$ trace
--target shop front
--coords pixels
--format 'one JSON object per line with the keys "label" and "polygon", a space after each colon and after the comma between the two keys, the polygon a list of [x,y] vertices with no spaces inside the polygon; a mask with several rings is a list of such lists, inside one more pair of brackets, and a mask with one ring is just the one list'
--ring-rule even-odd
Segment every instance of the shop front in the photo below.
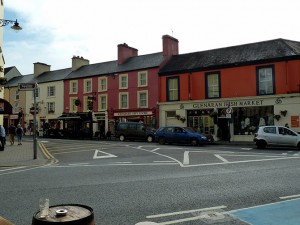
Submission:
{"label": "shop front", "polygon": [[[173,103],[160,104],[160,116],[161,126],[168,125],[176,125],[192,127],[196,129],[199,132],[213,135],[215,140],[234,141],[253,141],[253,134],[257,131],[258,127],[266,125],[283,125],[288,124],[294,130],[298,132],[300,131],[299,123],[293,122],[299,120],[300,110],[300,96],[297,94],[289,95],[248,98],[240,98],[221,100],[200,101]],[[186,118],[186,120],[182,120],[182,118]]]}
{"label": "shop front", "polygon": [[119,122],[125,122],[129,121],[134,122],[139,122],[154,128],[157,126],[156,113],[156,108],[152,108],[154,109],[141,109],[117,110],[111,109],[110,112],[110,116],[109,121],[110,129],[114,134],[115,129]]}

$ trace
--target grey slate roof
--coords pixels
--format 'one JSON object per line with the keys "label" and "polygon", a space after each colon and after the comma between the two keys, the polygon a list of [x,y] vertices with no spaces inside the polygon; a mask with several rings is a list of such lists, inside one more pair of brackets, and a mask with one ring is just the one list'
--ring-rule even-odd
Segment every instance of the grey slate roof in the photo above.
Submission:
{"label": "grey slate roof", "polygon": [[15,77],[8,81],[6,85],[4,86],[7,87],[17,87],[19,83],[30,83],[33,78],[33,75],[24,75],[26,76],[21,76]]}
{"label": "grey slate roof", "polygon": [[176,74],[190,72],[209,70],[255,64],[271,62],[289,59],[300,59],[300,42],[292,41],[284,39],[275,39],[275,40],[253,43],[242,45],[210,50],[178,55],[172,56],[171,60],[160,70],[159,74],[162,75]]}
{"label": "grey slate roof", "polygon": [[39,84],[40,83],[51,82],[63,80],[72,72],[71,68],[64,68],[66,69],[62,69],[53,71],[45,72],[40,75],[37,77],[32,79],[30,82],[35,82]]}
{"label": "grey slate roof", "polygon": [[155,53],[151,54],[132,57],[130,58],[125,62],[121,65],[119,65],[117,60],[107,62],[92,64],[80,67],[79,69],[70,73],[65,79],[74,79],[78,78],[95,76],[100,75],[104,75],[116,73],[126,72],[128,71],[139,70],[147,68],[159,67],[162,62],[164,59],[162,52],[158,52],[160,53]]}

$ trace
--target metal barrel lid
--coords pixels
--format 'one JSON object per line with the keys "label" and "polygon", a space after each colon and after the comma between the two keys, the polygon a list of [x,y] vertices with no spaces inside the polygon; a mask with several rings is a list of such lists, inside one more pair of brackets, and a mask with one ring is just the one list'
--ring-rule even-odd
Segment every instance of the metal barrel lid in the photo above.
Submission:
{"label": "metal barrel lid", "polygon": [[32,224],[33,225],[39,225],[58,224],[62,223],[65,225],[93,225],[95,224],[94,220],[94,216],[93,209],[90,207],[85,205],[75,204],[61,204],[63,205],[58,205],[50,206],[49,208],[49,212],[48,216],[44,218],[40,218],[39,213],[40,215],[40,211],[38,211],[33,215]]}

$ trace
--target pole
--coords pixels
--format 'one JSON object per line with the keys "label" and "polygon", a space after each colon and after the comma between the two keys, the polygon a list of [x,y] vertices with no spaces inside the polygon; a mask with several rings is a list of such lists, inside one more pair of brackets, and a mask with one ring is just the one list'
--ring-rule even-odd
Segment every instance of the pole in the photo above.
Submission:
{"label": "pole", "polygon": [[33,147],[34,155],[34,159],[37,159],[37,141],[36,126],[36,108],[37,110],[36,103],[36,98],[37,82],[34,88],[34,108],[33,123]]}

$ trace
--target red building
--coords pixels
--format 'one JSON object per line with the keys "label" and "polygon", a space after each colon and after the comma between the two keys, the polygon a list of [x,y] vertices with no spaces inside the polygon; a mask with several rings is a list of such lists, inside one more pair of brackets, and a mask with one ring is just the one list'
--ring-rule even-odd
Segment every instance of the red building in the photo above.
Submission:
{"label": "red building", "polygon": [[[64,85],[64,105],[65,111],[60,119],[64,120],[66,125],[74,132],[82,128],[87,129],[94,132],[102,129],[114,131],[115,125],[120,121],[141,121],[155,128],[158,124],[158,119],[159,81],[158,72],[161,66],[173,55],[178,54],[178,40],[168,35],[163,35],[163,51],[161,52],[139,56],[137,49],[131,47],[124,43],[118,45],[118,60],[94,64],[89,64],[89,61],[81,57],[72,57],[72,71],[65,80]],[[74,121],[78,122],[74,128]]]}
{"label": "red building", "polygon": [[260,125],[283,125],[287,123],[296,131],[300,131],[299,121],[300,111],[300,42],[281,39],[205,51],[173,56],[171,60],[160,70],[160,125],[180,125],[193,127],[201,132],[213,134],[217,139],[238,141],[243,140],[252,141],[254,133]]}

